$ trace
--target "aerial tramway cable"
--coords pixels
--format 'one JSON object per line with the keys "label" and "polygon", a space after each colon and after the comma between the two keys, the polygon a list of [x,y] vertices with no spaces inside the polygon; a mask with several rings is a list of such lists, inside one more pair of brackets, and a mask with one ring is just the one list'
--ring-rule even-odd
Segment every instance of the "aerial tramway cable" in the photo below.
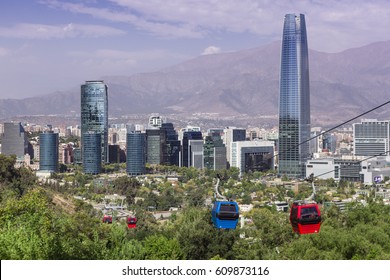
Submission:
{"label": "aerial tramway cable", "polygon": [[[313,191],[310,197],[302,201],[295,201],[292,206],[290,210],[290,222],[292,226],[294,232],[301,234],[305,234],[318,233],[320,229],[321,221],[321,214],[318,206],[314,199],[316,193],[315,188],[314,182],[314,178],[315,178],[337,170],[335,169],[316,176],[312,173],[307,180],[311,182],[312,187]],[[331,128],[292,147],[284,151],[280,151],[277,155],[283,152],[286,152],[312,140],[333,130],[352,121],[369,113],[390,103],[390,100],[378,106],[363,113],[340,124]],[[360,161],[361,162],[368,159],[378,156],[378,155],[372,157],[366,158]],[[390,151],[385,152],[380,154],[386,154]]]}
{"label": "aerial tramway cable", "polygon": [[306,143],[312,140],[329,132],[352,121],[367,114],[376,110],[390,103],[390,99],[389,101],[383,103],[361,114],[350,119],[323,132],[306,140],[305,140],[298,144],[294,146],[279,152],[271,158],[273,158],[279,155],[284,152],[287,152],[300,146],[301,145]]}

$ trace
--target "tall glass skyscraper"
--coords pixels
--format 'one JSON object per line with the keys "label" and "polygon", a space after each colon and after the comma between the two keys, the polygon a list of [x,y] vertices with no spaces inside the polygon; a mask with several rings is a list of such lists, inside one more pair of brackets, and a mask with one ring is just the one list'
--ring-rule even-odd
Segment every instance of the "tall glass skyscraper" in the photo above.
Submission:
{"label": "tall glass skyscraper", "polygon": [[279,151],[278,155],[279,161],[279,174],[291,177],[305,177],[305,161],[310,158],[309,147],[309,142],[304,142],[310,138],[310,98],[309,75],[309,65],[307,37],[305,19],[305,15],[286,14],[284,20],[281,56],[280,90],[279,103]]}
{"label": "tall glass skyscraper", "polygon": [[127,136],[127,150],[126,171],[130,176],[141,175],[146,173],[146,134],[139,131],[128,131]]}
{"label": "tall glass skyscraper", "polygon": [[[101,161],[107,163],[108,161],[108,88],[103,81],[86,81],[86,83],[81,86],[81,138],[83,138],[86,133],[93,131],[93,132],[101,134]],[[82,157],[84,153],[82,146]],[[82,144],[84,139],[81,139]]]}
{"label": "tall glass skyscraper", "polygon": [[40,151],[39,149],[40,157],[39,166],[39,170],[44,171],[58,172],[58,168],[59,150],[58,148],[59,144],[59,140],[58,133],[53,133],[53,131],[46,131],[48,132],[41,133],[39,137]]}

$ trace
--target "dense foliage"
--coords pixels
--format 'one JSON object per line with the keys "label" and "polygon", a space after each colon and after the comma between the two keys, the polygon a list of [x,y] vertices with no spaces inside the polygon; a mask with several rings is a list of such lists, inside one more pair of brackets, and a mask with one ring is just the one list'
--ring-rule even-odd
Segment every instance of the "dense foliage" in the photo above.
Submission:
{"label": "dense foliage", "polygon": [[[101,214],[83,200],[75,200],[68,192],[73,186],[61,187],[54,185],[37,185],[35,176],[27,169],[14,169],[15,158],[0,155],[0,259],[7,259],[146,259],[230,259],[279,259],[283,260],[298,259],[322,260],[381,259],[390,259],[390,207],[382,204],[373,202],[365,206],[356,204],[345,212],[341,212],[335,207],[323,211],[323,221],[320,232],[316,234],[299,236],[293,233],[290,226],[287,213],[278,212],[272,208],[254,208],[244,216],[253,222],[247,222],[244,228],[233,230],[219,230],[214,228],[211,222],[210,209],[204,206],[204,200],[213,185],[205,179],[193,174],[194,170],[189,170],[185,175],[188,185],[184,193],[180,186],[174,187],[168,184],[149,186],[143,186],[131,178],[116,178],[113,189],[126,196],[129,203],[134,203],[134,198],[141,193],[145,194],[147,202],[136,204],[138,223],[136,229],[128,229],[123,221],[116,221],[111,224],[102,224]],[[165,208],[171,205],[181,204],[186,206],[167,221],[159,222],[144,207],[152,203],[154,198],[157,207]],[[267,193],[263,186],[256,186],[245,181],[240,185],[240,189]],[[233,187],[227,181],[223,186],[231,191]],[[151,190],[157,191],[162,195],[153,197]]]}

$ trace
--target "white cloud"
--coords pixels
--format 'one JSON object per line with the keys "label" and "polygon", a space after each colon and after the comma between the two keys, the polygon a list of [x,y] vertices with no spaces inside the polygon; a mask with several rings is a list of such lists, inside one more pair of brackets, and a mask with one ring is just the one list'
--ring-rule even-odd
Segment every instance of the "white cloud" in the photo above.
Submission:
{"label": "white cloud", "polygon": [[205,49],[204,50],[201,55],[203,55],[216,54],[221,52],[221,49],[218,47],[214,46],[210,46]]}
{"label": "white cloud", "polygon": [[0,46],[0,57],[6,56],[11,52],[7,49],[5,48],[1,48]]}
{"label": "white cloud", "polygon": [[86,14],[96,18],[102,19],[113,22],[117,22],[130,24],[139,29],[148,31],[161,36],[176,37],[199,38],[203,36],[203,32],[194,28],[185,22],[164,22],[159,17],[152,20],[146,19],[141,15],[124,10],[122,6],[117,9],[110,9],[98,7],[87,6],[83,4],[78,4],[53,0],[40,1],[53,8],[57,8],[80,14]]}
{"label": "white cloud", "polygon": [[189,59],[189,57],[185,57],[159,49],[140,51],[126,51],[111,49],[96,49],[98,50],[88,52],[86,51],[73,51],[67,53],[68,61],[69,64],[74,65],[74,67],[83,68],[85,73],[98,73],[100,74],[95,76],[110,75],[122,75],[147,71],[152,71],[157,70],[163,66],[169,64],[169,61],[181,61],[184,59]]}
{"label": "white cloud", "polygon": [[103,7],[53,0],[47,0],[42,2],[53,8],[63,9],[74,13],[85,14],[98,18],[114,22],[128,23],[139,29],[147,31],[160,36],[198,38],[203,37],[213,31],[223,30],[233,32],[252,32],[264,34],[270,34],[270,29],[259,28],[259,24],[268,18],[270,19],[261,8],[262,2],[253,0],[242,0],[238,5],[236,0],[229,0],[219,1],[215,0],[201,1],[187,1],[175,0],[167,1],[151,0],[147,1],[133,0],[129,1],[123,0],[109,0],[112,4],[110,9]]}
{"label": "white cloud", "polygon": [[153,60],[165,58],[170,55],[165,52],[166,51],[160,50],[151,50],[135,52],[124,51],[120,50],[110,49],[98,49],[92,52],[80,51],[74,51],[67,53],[72,57],[78,57],[101,59],[107,59],[128,61],[132,60],[134,61],[142,59],[143,60]]}
{"label": "white cloud", "polygon": [[306,15],[309,38],[309,47],[319,50],[330,51],[338,51],[346,48],[389,39],[388,27],[390,23],[389,11],[390,7],[390,1],[386,0],[367,1],[359,0],[330,0],[326,1],[314,0],[291,1],[279,0],[203,0],[193,1],[171,0],[108,0],[109,4],[103,7],[97,3],[82,2],[84,4],[55,0],[42,0],[41,2],[53,8],[64,10],[79,14],[86,14],[99,19],[114,22],[126,23],[139,30],[143,30],[162,37],[193,38],[201,38],[209,36],[222,35],[226,32],[242,33],[246,32],[259,35],[259,41],[269,40],[279,40],[282,32],[283,16],[287,13],[302,13]]}
{"label": "white cloud", "polygon": [[121,30],[105,26],[97,25],[88,25],[74,24],[72,23],[64,25],[31,24],[29,23],[22,23],[11,27],[0,27],[0,37],[16,38],[33,39],[54,39],[52,38],[60,39],[64,38],[87,37],[97,37],[114,36],[126,34]]}

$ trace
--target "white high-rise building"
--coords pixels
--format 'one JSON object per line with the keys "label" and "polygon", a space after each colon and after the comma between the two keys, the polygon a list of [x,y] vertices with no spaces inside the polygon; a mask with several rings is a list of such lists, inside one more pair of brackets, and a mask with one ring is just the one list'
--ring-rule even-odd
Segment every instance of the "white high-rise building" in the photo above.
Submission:
{"label": "white high-rise building", "polygon": [[381,156],[389,154],[389,146],[390,136],[389,121],[379,121],[375,119],[365,119],[358,123],[353,123],[353,150],[355,156]]}

